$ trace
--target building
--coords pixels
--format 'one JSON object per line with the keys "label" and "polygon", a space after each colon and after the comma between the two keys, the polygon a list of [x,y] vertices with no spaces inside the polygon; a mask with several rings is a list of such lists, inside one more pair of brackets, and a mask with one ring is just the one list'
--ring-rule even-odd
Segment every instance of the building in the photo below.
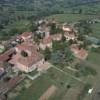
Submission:
{"label": "building", "polygon": [[20,36],[24,41],[29,39],[32,38],[32,32],[23,32]]}
{"label": "building", "polygon": [[65,25],[64,23],[62,27],[63,31],[68,32],[72,32],[73,31],[71,27],[65,23]]}
{"label": "building", "polygon": [[15,53],[15,49],[10,49],[6,51],[2,54],[0,54],[0,63],[8,62],[11,58],[14,53]]}
{"label": "building", "polygon": [[41,34],[42,35],[40,36],[45,35],[45,37],[49,37],[50,35],[50,31],[49,27],[45,26],[47,25],[41,25],[43,26],[39,26],[38,29],[37,34]]}
{"label": "building", "polygon": [[59,34],[49,35],[48,37],[44,37],[41,41],[40,39],[40,48],[43,50],[45,50],[46,47],[51,48],[52,48],[52,42],[53,40],[58,41],[60,41],[62,38],[62,34],[58,33]]}
{"label": "building", "polygon": [[20,83],[24,78],[20,76],[16,76],[12,78],[7,82],[1,83],[0,86],[0,96],[1,96],[7,93],[13,89],[15,86],[16,88],[16,85]]}
{"label": "building", "polygon": [[44,63],[44,59],[43,55],[38,52],[38,46],[35,44],[28,41],[26,42],[25,42],[21,44],[16,46],[15,49],[16,49],[16,53],[12,58],[12,60],[10,60],[10,63],[20,70],[26,72],[30,72],[36,69],[37,67],[38,66]]}
{"label": "building", "polygon": [[60,41],[62,38],[62,34],[59,33],[57,34],[52,35],[52,40]]}
{"label": "building", "polygon": [[78,44],[73,44],[71,47],[71,51],[73,52],[74,56],[78,58],[83,60],[87,58],[88,54],[88,53],[85,49],[81,48],[80,48]]}
{"label": "building", "polygon": [[65,32],[64,35],[67,41],[71,40],[75,40],[76,38],[75,34],[72,32]]}
{"label": "building", "polygon": [[40,45],[39,45],[42,50],[45,50],[46,47],[51,48],[52,48],[52,36],[47,37],[43,38],[40,42]]}

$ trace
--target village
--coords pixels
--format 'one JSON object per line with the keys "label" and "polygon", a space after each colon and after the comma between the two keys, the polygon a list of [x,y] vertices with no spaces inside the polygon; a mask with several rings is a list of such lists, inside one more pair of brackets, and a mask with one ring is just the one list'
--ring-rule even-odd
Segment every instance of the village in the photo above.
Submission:
{"label": "village", "polygon": [[[26,85],[26,90],[32,86],[33,84],[33,87],[35,86],[33,82],[37,80],[38,78],[43,81],[46,78],[44,86],[48,88],[44,89],[42,94],[40,93],[35,99],[35,94],[32,95],[34,95],[31,100],[63,100],[61,99],[50,99],[51,97],[54,98],[53,95],[57,95],[56,92],[59,94],[58,89],[58,87],[63,87],[63,90],[65,94],[62,98],[67,98],[65,97],[69,96],[69,100],[76,100],[78,99],[73,99],[71,96],[72,93],[71,86],[76,88],[73,90],[75,96],[74,98],[77,98],[77,96],[80,96],[78,100],[82,100],[81,99],[81,97],[85,94],[81,94],[82,88],[84,92],[84,84],[88,86],[87,89],[90,94],[92,93],[93,87],[89,85],[87,81],[94,77],[97,73],[95,69],[89,66],[88,61],[87,61],[89,53],[88,53],[90,48],[99,48],[100,46],[100,41],[95,38],[84,35],[85,39],[79,34],[77,28],[74,27],[74,24],[67,23],[57,23],[54,19],[50,20],[45,19],[36,22],[37,30],[34,32],[24,32],[11,38],[11,40],[9,40],[1,42],[0,47],[0,100],[6,100],[5,98],[10,98],[8,99],[7,100],[22,100],[20,99],[13,99],[22,93],[23,88],[20,87]],[[46,84],[49,86],[45,86],[45,85],[48,80],[51,82]],[[53,85],[51,81],[50,80],[55,81]],[[44,84],[40,80],[40,85]],[[67,95],[66,92],[65,87],[67,87]],[[76,85],[75,84],[79,85],[79,87],[76,87]],[[87,40],[87,43],[83,42]],[[45,77],[49,75],[49,78]],[[29,100],[27,99],[21,99],[24,100]],[[69,91],[68,93],[68,89],[70,89]],[[14,92],[17,91],[17,93]]]}

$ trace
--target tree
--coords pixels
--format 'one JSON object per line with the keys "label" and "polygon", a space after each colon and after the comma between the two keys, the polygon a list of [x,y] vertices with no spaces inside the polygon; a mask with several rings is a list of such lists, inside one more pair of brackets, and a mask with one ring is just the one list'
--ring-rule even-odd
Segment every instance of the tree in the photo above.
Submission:
{"label": "tree", "polygon": [[21,54],[23,57],[27,57],[28,55],[28,53],[23,50],[21,53]]}
{"label": "tree", "polygon": [[64,42],[66,41],[66,38],[63,34],[62,37],[61,41]]}
{"label": "tree", "polygon": [[47,46],[46,49],[44,51],[45,60],[49,60],[51,57],[51,52],[49,48]]}
{"label": "tree", "polygon": [[4,27],[1,23],[0,26],[0,30],[4,29]]}

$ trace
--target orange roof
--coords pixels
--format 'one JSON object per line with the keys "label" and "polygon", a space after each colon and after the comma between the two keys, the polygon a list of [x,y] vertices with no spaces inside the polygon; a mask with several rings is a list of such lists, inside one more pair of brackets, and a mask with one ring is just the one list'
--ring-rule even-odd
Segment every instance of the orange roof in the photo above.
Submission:
{"label": "orange roof", "polygon": [[20,62],[22,64],[28,66],[26,67],[31,67],[31,66],[39,61],[43,58],[43,55],[38,52],[34,51],[31,53],[33,54],[27,57],[24,57],[20,55],[19,60],[18,58],[18,62]]}
{"label": "orange roof", "polygon": [[57,38],[61,39],[62,38],[62,34],[58,34],[60,33],[52,35],[52,39],[57,39]]}
{"label": "orange roof", "polygon": [[74,44],[71,46],[71,50],[77,58],[81,59],[85,59],[86,58],[88,54],[86,50],[82,48],[81,47],[80,49],[78,44]]}
{"label": "orange roof", "polygon": [[41,42],[44,44],[48,44],[52,42],[52,37],[50,35],[49,37],[45,37]]}
{"label": "orange roof", "polygon": [[28,50],[30,52],[27,57],[22,56],[21,53],[18,52],[17,54],[13,56],[12,60],[9,62],[13,64],[20,63],[28,67],[29,67],[41,60],[43,57],[43,55],[38,52],[37,49],[38,46],[32,42],[27,41],[21,44],[16,46],[16,47],[22,51],[23,50],[27,52]]}
{"label": "orange roof", "polygon": [[35,51],[38,47],[36,44],[30,41],[26,41],[21,44],[19,44],[15,47],[21,50],[27,50],[32,51],[34,49]]}
{"label": "orange roof", "polygon": [[23,37],[27,37],[33,34],[31,33],[33,32],[24,32],[20,35]]}

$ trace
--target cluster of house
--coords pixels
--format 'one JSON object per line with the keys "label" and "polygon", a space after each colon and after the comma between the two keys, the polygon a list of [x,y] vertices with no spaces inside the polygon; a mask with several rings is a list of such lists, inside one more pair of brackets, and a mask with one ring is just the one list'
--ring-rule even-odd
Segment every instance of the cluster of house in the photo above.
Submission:
{"label": "cluster of house", "polygon": [[[40,38],[40,42],[38,45],[37,43],[33,41],[33,33],[31,32],[24,32],[20,35],[16,36],[12,42],[12,43],[14,46],[6,50],[4,47],[5,46],[0,45],[0,50],[5,50],[5,53],[4,51],[0,51],[0,77],[6,73],[6,71],[5,69],[10,65],[13,69],[17,70],[16,69],[26,73],[31,72],[36,69],[39,71],[47,70],[49,65],[49,63],[44,60],[44,56],[40,53],[40,49],[43,50],[45,50],[46,47],[51,48],[52,48],[53,40],[59,41],[60,39],[61,41],[63,34],[66,39],[66,41],[72,40],[76,40],[77,38],[74,33],[73,30],[74,29],[66,24],[58,25],[56,26],[60,28],[64,31],[64,34],[59,33],[51,35],[50,33],[50,29],[44,25],[43,24],[39,26],[38,29],[37,33],[40,34],[44,34],[44,36],[41,40]],[[8,83],[2,85],[1,83],[0,85],[0,94],[5,93],[18,84],[24,78],[20,77],[13,77],[15,78],[10,78],[12,79],[8,81]],[[82,48],[81,47],[80,49],[78,44],[72,44],[71,46],[71,50],[76,57],[80,59],[86,59],[87,55],[88,55],[87,51]],[[47,20],[48,23],[52,23],[52,21],[48,22]]]}
{"label": "cluster of house", "polygon": [[[44,38],[40,40],[40,48],[44,50],[47,46],[48,47],[51,48],[52,46],[52,41],[54,40],[58,41],[61,40],[63,35],[61,33],[57,33],[52,35],[50,35],[50,31],[49,28],[45,27],[47,26],[43,27],[45,26],[42,27],[43,26],[39,27],[39,31],[37,31],[41,33],[39,34],[45,33]],[[64,36],[68,42],[70,40],[75,40],[76,38],[75,34],[74,33],[72,28],[66,24],[59,25],[58,23],[57,27],[58,27],[64,31]],[[41,31],[41,29],[43,30],[45,31]],[[48,31],[47,32],[47,30],[48,30]]]}
{"label": "cluster of house", "polygon": [[[40,66],[44,64],[45,64],[44,56],[39,52],[39,49],[45,50],[46,47],[51,48],[52,48],[52,44],[53,42],[51,41],[56,40],[58,41],[62,39],[62,35],[63,34],[59,33],[52,35],[51,36],[50,31],[48,27],[45,27],[42,23],[42,25],[38,27],[38,31],[36,31],[40,34],[45,33],[44,37],[40,41],[39,45],[33,41],[32,36],[33,36],[32,32],[23,32],[21,35],[17,36],[15,42],[18,42],[15,47],[10,49],[2,54],[0,54],[0,65],[5,64],[3,63],[7,62],[15,68],[16,68],[24,72],[28,72],[27,73],[39,68],[41,71],[41,68],[44,68]],[[64,32],[64,35],[67,41],[72,40],[76,40],[77,38],[74,33],[72,28],[66,24],[61,24],[63,25],[58,25],[58,27],[62,28]],[[71,45],[71,50],[76,57],[80,59],[86,59],[87,55],[88,55],[87,51],[82,48],[80,49],[78,44],[75,44]],[[0,71],[1,69],[3,72],[3,67],[0,67]]]}
{"label": "cluster of house", "polygon": [[[43,39],[41,39],[40,44],[41,45],[39,45],[42,50],[45,50],[46,47],[51,48],[52,48],[52,44],[53,42],[51,41],[55,40],[58,41],[62,39],[62,36],[64,35],[64,36],[66,39],[66,41],[72,40],[76,40],[77,42],[77,37],[74,32],[73,29],[74,28],[69,25],[65,23],[66,24],[56,24],[57,26],[58,27],[63,30],[64,33],[65,34],[61,35],[63,34],[59,33],[52,35],[50,35],[50,33],[49,28],[48,28],[44,25],[40,27],[39,26],[39,31],[38,32],[42,33],[40,34],[45,33],[45,35]],[[74,56],[80,59],[86,59],[88,55],[88,53],[85,49],[81,48],[80,47],[79,43],[75,43],[77,44],[72,44],[71,47],[70,46],[72,53],[73,51]],[[49,31],[46,31],[47,30]]]}

